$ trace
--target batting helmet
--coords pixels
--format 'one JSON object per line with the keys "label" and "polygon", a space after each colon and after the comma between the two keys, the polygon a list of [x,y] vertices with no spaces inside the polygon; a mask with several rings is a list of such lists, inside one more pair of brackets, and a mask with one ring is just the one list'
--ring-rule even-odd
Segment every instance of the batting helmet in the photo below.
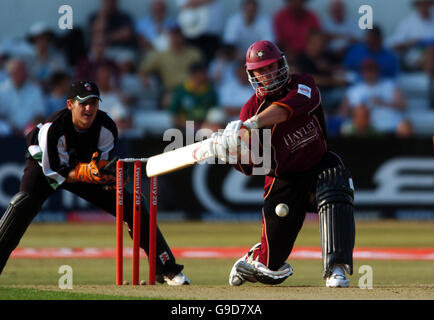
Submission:
{"label": "batting helmet", "polygon": [[[267,94],[274,93],[284,86],[289,78],[289,69],[286,58],[279,48],[274,43],[269,41],[262,40],[253,43],[248,49],[246,55],[246,69],[249,79],[249,81],[258,95],[263,96]],[[278,70],[272,72],[276,74],[264,74],[261,76],[267,76],[272,77],[272,84],[265,85],[254,75],[253,70],[260,69],[276,62],[278,63]]]}

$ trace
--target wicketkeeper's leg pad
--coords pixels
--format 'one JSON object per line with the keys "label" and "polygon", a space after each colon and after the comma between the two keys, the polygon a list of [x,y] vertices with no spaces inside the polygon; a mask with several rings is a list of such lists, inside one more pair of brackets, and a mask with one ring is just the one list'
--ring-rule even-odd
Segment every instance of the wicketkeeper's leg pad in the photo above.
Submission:
{"label": "wicketkeeper's leg pad", "polygon": [[316,197],[318,205],[318,212],[320,220],[320,227],[322,248],[323,268],[323,277],[327,277],[331,274],[333,266],[337,264],[343,265],[347,273],[352,274],[353,270],[353,257],[352,257],[355,239],[354,204],[353,205],[354,193],[354,189],[350,172],[340,164],[339,166],[324,170],[319,176],[317,183],[317,188]]}
{"label": "wicketkeeper's leg pad", "polygon": [[34,217],[37,213],[39,211],[40,205],[34,202],[28,193],[24,192],[19,192],[12,198],[8,207],[0,220],[0,273],[1,273],[11,253],[18,245],[24,233]]}

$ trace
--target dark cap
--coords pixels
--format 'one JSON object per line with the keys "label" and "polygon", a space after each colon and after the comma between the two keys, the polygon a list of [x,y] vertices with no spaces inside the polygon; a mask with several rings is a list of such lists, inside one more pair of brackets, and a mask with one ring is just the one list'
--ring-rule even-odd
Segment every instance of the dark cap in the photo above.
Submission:
{"label": "dark cap", "polygon": [[99,89],[95,83],[91,81],[78,81],[73,83],[72,83],[69,89],[68,94],[68,99],[75,99],[81,103],[91,98],[97,98],[101,101]]}

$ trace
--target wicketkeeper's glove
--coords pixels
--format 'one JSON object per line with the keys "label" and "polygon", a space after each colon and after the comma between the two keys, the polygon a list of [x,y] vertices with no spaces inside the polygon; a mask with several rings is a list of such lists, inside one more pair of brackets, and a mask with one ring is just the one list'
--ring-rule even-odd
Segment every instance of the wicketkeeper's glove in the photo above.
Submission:
{"label": "wicketkeeper's glove", "polygon": [[108,185],[112,185],[115,181],[115,176],[114,171],[106,170],[110,163],[106,160],[99,160],[99,152],[93,153],[91,161],[88,163],[79,163],[75,169],[75,173],[76,179],[82,182],[88,183]]}
{"label": "wicketkeeper's glove", "polygon": [[[116,164],[119,158],[119,157],[116,156],[102,167],[100,169],[100,173],[111,176],[116,177]],[[115,190],[116,188],[116,182],[114,179],[114,181],[107,184],[102,187],[106,190]],[[128,176],[123,182],[123,189],[128,181]]]}

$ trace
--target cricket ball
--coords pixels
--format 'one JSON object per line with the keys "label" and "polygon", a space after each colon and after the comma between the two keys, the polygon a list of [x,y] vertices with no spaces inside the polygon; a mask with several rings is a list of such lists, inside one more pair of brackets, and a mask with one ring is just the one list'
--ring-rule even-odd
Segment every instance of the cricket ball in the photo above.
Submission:
{"label": "cricket ball", "polygon": [[129,285],[129,282],[126,280],[124,280],[123,283],[123,285]]}
{"label": "cricket ball", "polygon": [[286,217],[289,211],[289,207],[284,203],[280,203],[275,207],[275,211],[276,215],[280,217]]}
{"label": "cricket ball", "polygon": [[145,280],[141,280],[140,283],[140,285],[146,285],[146,281]]}

